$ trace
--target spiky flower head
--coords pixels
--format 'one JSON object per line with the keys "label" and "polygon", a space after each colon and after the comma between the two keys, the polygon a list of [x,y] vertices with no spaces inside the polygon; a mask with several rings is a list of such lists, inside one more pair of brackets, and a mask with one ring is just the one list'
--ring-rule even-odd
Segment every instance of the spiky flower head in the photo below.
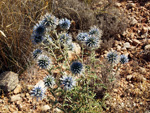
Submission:
{"label": "spiky flower head", "polygon": [[77,41],[81,42],[85,42],[85,41],[89,36],[89,34],[87,33],[79,33],[76,38],[77,40]]}
{"label": "spiky flower head", "polygon": [[108,62],[110,62],[112,64],[117,64],[119,60],[119,57],[116,51],[112,51],[107,54],[107,58]]}
{"label": "spiky flower head", "polygon": [[71,24],[70,20],[69,20],[65,18],[63,20],[62,18],[59,22],[59,25],[61,29],[68,30],[70,28],[70,24]]}
{"label": "spiky flower head", "polygon": [[33,43],[34,44],[38,44],[42,42],[44,38],[42,35],[38,35],[34,33],[33,33],[31,37],[31,39]]}
{"label": "spiky flower head", "polygon": [[48,69],[50,67],[51,61],[51,60],[48,56],[44,55],[41,54],[37,59],[38,66],[43,69]]}
{"label": "spiky flower head", "polygon": [[63,45],[68,44],[66,45],[71,44],[72,40],[72,37],[68,34],[64,32],[65,33],[60,33],[59,36],[60,43]]}
{"label": "spiky flower head", "polygon": [[78,62],[79,61],[75,61],[71,64],[70,69],[73,75],[74,74],[81,74],[83,70],[83,66],[82,63]]}
{"label": "spiky flower head", "polygon": [[101,38],[102,34],[102,32],[98,27],[94,26],[92,27],[91,27],[89,31],[89,35],[95,35],[100,38]]}
{"label": "spiky flower head", "polygon": [[88,37],[85,42],[86,46],[90,49],[95,49],[99,47],[100,46],[100,42],[101,40],[97,37],[93,35],[92,35]]}
{"label": "spiky flower head", "polygon": [[44,80],[44,85],[47,87],[53,87],[55,83],[55,80],[53,76],[49,75],[48,75],[44,78],[43,82]]}
{"label": "spiky flower head", "polygon": [[53,30],[57,27],[58,23],[58,17],[57,19],[54,15],[47,13],[46,16],[45,14],[43,18],[41,22],[40,20],[40,23],[47,27],[49,28],[47,29]]}
{"label": "spiky flower head", "polygon": [[34,87],[32,91],[30,93],[31,96],[35,97],[38,102],[39,97],[40,99],[41,100],[42,100],[44,96],[45,92],[45,89],[41,88],[43,87],[38,86],[36,87]]}
{"label": "spiky flower head", "polygon": [[76,81],[74,77],[71,76],[67,76],[65,75],[60,79],[63,86],[65,90],[71,90],[75,85],[76,87]]}
{"label": "spiky flower head", "polygon": [[42,55],[42,50],[40,49],[35,49],[32,54],[33,54],[33,58],[38,58],[36,57],[40,55],[41,53]]}
{"label": "spiky flower head", "polygon": [[124,55],[120,55],[120,63],[123,64],[127,63],[129,61],[128,57]]}
{"label": "spiky flower head", "polygon": [[71,43],[65,46],[69,49],[67,50],[74,51],[75,47],[74,43]]}
{"label": "spiky flower head", "polygon": [[36,24],[33,29],[33,31],[36,35],[40,36],[44,35],[46,29],[44,25],[42,24]]}

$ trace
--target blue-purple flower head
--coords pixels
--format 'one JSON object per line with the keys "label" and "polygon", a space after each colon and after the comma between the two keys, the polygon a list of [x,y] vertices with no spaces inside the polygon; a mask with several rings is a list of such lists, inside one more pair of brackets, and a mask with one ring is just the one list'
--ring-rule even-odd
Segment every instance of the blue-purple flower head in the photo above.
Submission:
{"label": "blue-purple flower head", "polygon": [[40,21],[40,23],[47,27],[51,30],[53,30],[57,27],[58,23],[58,19],[53,15],[48,13],[43,17],[42,21]]}
{"label": "blue-purple flower head", "polygon": [[71,44],[72,40],[72,37],[68,34],[64,32],[65,33],[60,33],[59,36],[60,43],[63,45],[68,44],[66,45]]}
{"label": "blue-purple flower head", "polygon": [[120,63],[123,64],[127,63],[129,61],[128,57],[124,55],[120,55]]}
{"label": "blue-purple flower head", "polygon": [[92,35],[88,37],[85,42],[86,46],[90,49],[95,49],[99,47],[100,46],[100,42],[101,40],[97,37],[93,35]]}
{"label": "blue-purple flower head", "polygon": [[59,25],[61,29],[68,30],[69,29],[71,24],[70,20],[69,20],[65,18],[63,20],[62,18],[59,22]]}
{"label": "blue-purple flower head", "polygon": [[41,88],[43,87],[38,86],[36,87],[34,87],[32,91],[30,93],[31,96],[35,97],[38,102],[39,97],[40,99],[41,100],[42,100],[44,96],[45,92],[45,89]]}
{"label": "blue-purple flower head", "polygon": [[33,58],[37,58],[41,53],[42,55],[42,50],[40,49],[35,49],[32,54],[33,54]]}
{"label": "blue-purple flower head", "polygon": [[74,86],[76,86],[76,81],[74,77],[70,76],[68,76],[64,75],[60,80],[61,80],[61,84],[62,84],[65,90],[69,90],[73,89]]}
{"label": "blue-purple flower head", "polygon": [[34,33],[33,33],[31,37],[31,39],[33,43],[33,44],[37,44],[41,43],[44,39],[45,38],[41,35],[38,35]]}
{"label": "blue-purple flower head", "polygon": [[89,30],[89,35],[94,35],[100,38],[101,38],[102,34],[102,32],[98,27],[94,26],[90,28],[92,29]]}
{"label": "blue-purple flower head", "polygon": [[76,38],[78,42],[85,42],[85,41],[89,36],[89,34],[87,33],[79,33]]}
{"label": "blue-purple flower head", "polygon": [[53,87],[55,84],[55,80],[53,76],[49,75],[48,75],[44,78],[43,82],[44,80],[44,85],[47,87]]}
{"label": "blue-purple flower head", "polygon": [[75,61],[71,64],[70,69],[73,75],[74,74],[81,74],[83,71],[83,67],[82,63],[78,62],[79,61]]}
{"label": "blue-purple flower head", "polygon": [[119,59],[119,56],[116,51],[112,51],[107,54],[107,59],[109,63],[114,64],[118,63]]}
{"label": "blue-purple flower head", "polygon": [[45,32],[46,29],[44,25],[42,24],[36,24],[33,29],[33,33],[39,36],[43,36]]}
{"label": "blue-purple flower head", "polygon": [[44,55],[41,54],[37,59],[37,63],[40,68],[44,69],[48,69],[50,67],[51,61],[51,60],[48,56]]}

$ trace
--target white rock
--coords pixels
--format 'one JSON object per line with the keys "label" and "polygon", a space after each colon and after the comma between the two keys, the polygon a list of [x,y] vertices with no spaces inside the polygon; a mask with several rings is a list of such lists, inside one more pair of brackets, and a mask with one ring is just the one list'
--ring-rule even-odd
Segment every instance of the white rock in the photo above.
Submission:
{"label": "white rock", "polygon": [[133,76],[134,75],[128,75],[127,78],[127,80],[131,80]]}
{"label": "white rock", "polygon": [[46,111],[50,110],[50,106],[48,105],[44,105],[44,107],[43,105],[41,109],[42,111],[43,112],[48,112]]}
{"label": "white rock", "polygon": [[10,101],[13,102],[18,101],[22,101],[22,99],[20,95],[20,94],[16,95],[11,96]]}
{"label": "white rock", "polygon": [[22,87],[19,83],[16,88],[14,90],[14,94],[20,93],[22,91]]}
{"label": "white rock", "polygon": [[120,7],[121,5],[121,3],[117,2],[115,4],[116,7]]}
{"label": "white rock", "polygon": [[124,48],[130,48],[131,47],[129,42],[125,42],[127,43],[124,43]]}
{"label": "white rock", "polygon": [[4,90],[2,91],[8,92],[14,90],[16,86],[17,86],[19,81],[18,78],[18,74],[10,71],[6,71],[8,72],[5,72],[1,74],[0,75],[0,88]]}
{"label": "white rock", "polygon": [[146,45],[144,49],[146,50],[150,50],[150,44]]}

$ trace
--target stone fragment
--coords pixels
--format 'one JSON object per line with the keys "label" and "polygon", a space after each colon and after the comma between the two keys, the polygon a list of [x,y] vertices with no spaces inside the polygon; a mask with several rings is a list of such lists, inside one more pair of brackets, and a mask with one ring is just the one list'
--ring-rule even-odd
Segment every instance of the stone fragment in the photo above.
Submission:
{"label": "stone fragment", "polygon": [[130,25],[134,25],[138,23],[138,21],[133,17],[131,17],[130,20]]}
{"label": "stone fragment", "polygon": [[22,89],[22,87],[19,83],[18,85],[14,90],[14,94],[21,93]]}
{"label": "stone fragment", "polygon": [[150,44],[146,45],[144,49],[146,50],[150,50]]}
{"label": "stone fragment", "polygon": [[124,43],[124,48],[130,49],[129,48],[131,47],[129,42],[125,42],[127,43]]}
{"label": "stone fragment", "polygon": [[22,101],[22,99],[20,95],[21,94],[16,94],[18,95],[14,95],[10,97],[10,100],[11,102]]}
{"label": "stone fragment", "polygon": [[127,3],[126,7],[128,8],[126,9],[130,9],[135,7],[137,5],[133,3]]}
{"label": "stone fragment", "polygon": [[133,44],[134,46],[142,44],[141,43],[139,40],[135,39],[133,39]]}
{"label": "stone fragment", "polygon": [[116,1],[115,6],[119,8],[121,5],[121,3],[117,2]]}
{"label": "stone fragment", "polygon": [[127,80],[131,81],[130,80],[132,79],[133,75],[128,75],[127,78]]}
{"label": "stone fragment", "polygon": [[146,73],[146,69],[142,67],[141,66],[139,70],[141,74],[145,75]]}
{"label": "stone fragment", "polygon": [[15,73],[11,71],[7,71],[1,74],[0,75],[0,87],[3,91],[8,92],[14,90],[16,86],[17,86],[19,81],[18,78],[18,74]]}
{"label": "stone fragment", "polygon": [[46,111],[50,110],[50,106],[48,105],[44,105],[44,107],[43,105],[41,109],[42,111],[43,112],[48,112]]}

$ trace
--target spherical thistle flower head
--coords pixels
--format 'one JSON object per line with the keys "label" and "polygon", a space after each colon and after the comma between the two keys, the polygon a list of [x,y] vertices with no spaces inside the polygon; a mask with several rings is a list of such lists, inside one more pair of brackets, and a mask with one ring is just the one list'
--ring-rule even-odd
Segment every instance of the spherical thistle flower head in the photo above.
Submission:
{"label": "spherical thistle flower head", "polygon": [[124,55],[120,55],[120,63],[123,64],[127,63],[129,61],[128,57]]}
{"label": "spherical thistle flower head", "polygon": [[81,74],[83,70],[83,66],[82,63],[75,61],[71,64],[70,69],[73,75],[74,74]]}
{"label": "spherical thistle flower head", "polygon": [[39,97],[40,99],[41,100],[42,100],[44,96],[45,91],[46,90],[39,86],[35,87],[34,87],[32,91],[30,93],[31,96],[35,97],[38,102]]}
{"label": "spherical thistle flower head", "polygon": [[42,50],[40,49],[35,49],[32,54],[33,54],[33,58],[38,58],[36,57],[40,55],[41,53],[42,55]]}
{"label": "spherical thistle flower head", "polygon": [[54,30],[58,24],[58,18],[57,18],[53,15],[48,13],[45,15],[44,16],[41,22],[40,23],[44,25],[45,25],[45,26],[50,28],[50,30]]}
{"label": "spherical thistle flower head", "polygon": [[31,39],[33,43],[34,44],[38,44],[42,42],[44,38],[42,35],[38,35],[33,33],[31,37]]}
{"label": "spherical thistle flower head", "polygon": [[92,27],[91,27],[89,31],[89,35],[95,35],[100,38],[101,38],[102,34],[102,32],[98,27],[94,26]]}
{"label": "spherical thistle flower head", "polygon": [[112,51],[107,54],[107,58],[108,62],[110,62],[112,64],[118,63],[119,57],[116,51]]}
{"label": "spherical thistle flower head", "polygon": [[59,22],[59,25],[61,29],[65,29],[68,30],[69,29],[71,24],[70,20],[69,20],[65,18],[63,20],[62,18]]}
{"label": "spherical thistle flower head", "polygon": [[85,42],[86,46],[90,49],[95,49],[99,47],[100,45],[100,39],[97,37],[93,35],[91,35],[91,36],[87,38]]}
{"label": "spherical thistle flower head", "polygon": [[69,34],[65,33],[60,33],[59,36],[60,43],[63,45],[67,44],[67,45],[71,43],[72,42],[72,38]]}
{"label": "spherical thistle flower head", "polygon": [[44,80],[44,85],[47,87],[53,87],[55,84],[55,80],[53,76],[49,75],[48,75],[44,78],[43,82]]}
{"label": "spherical thistle flower head", "polygon": [[61,84],[62,84],[65,90],[71,90],[75,85],[76,87],[76,81],[74,77],[70,76],[68,76],[64,75],[60,80],[61,80]]}
{"label": "spherical thistle flower head", "polygon": [[42,35],[40,36],[44,35],[46,29],[44,25],[42,24],[36,24],[33,29],[33,32],[37,35]]}
{"label": "spherical thistle flower head", "polygon": [[85,42],[85,41],[89,36],[89,34],[87,33],[79,33],[76,38],[77,40],[77,41],[81,42]]}
{"label": "spherical thistle flower head", "polygon": [[48,69],[50,67],[51,61],[51,60],[48,56],[44,55],[41,54],[37,59],[38,66],[43,69]]}

